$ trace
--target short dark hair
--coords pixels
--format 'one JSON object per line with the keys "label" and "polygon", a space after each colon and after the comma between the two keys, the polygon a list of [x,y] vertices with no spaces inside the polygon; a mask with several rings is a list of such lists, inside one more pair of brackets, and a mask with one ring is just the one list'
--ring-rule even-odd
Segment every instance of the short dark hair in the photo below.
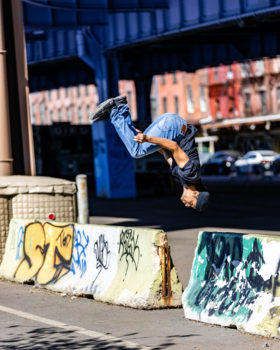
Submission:
{"label": "short dark hair", "polygon": [[209,204],[210,200],[210,193],[206,191],[201,191],[198,196],[197,201],[195,208],[197,211],[201,212],[205,210]]}

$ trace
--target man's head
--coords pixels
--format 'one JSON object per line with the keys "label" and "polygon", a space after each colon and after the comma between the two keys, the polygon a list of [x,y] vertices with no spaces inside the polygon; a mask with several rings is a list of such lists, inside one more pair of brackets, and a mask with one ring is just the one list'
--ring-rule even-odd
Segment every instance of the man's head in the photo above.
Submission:
{"label": "man's head", "polygon": [[210,193],[206,191],[197,191],[195,187],[193,186],[191,187],[185,188],[181,197],[181,201],[183,202],[186,207],[191,207],[195,209],[200,212],[206,209],[209,203],[210,199]]}

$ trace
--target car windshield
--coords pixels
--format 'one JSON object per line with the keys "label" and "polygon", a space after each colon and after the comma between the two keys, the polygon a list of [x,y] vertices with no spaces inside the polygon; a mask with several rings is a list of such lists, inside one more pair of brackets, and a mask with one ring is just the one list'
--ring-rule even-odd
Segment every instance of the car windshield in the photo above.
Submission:
{"label": "car windshield", "polygon": [[251,153],[246,155],[242,158],[245,159],[249,159],[256,158],[256,154],[253,154]]}
{"label": "car windshield", "polygon": [[214,159],[221,158],[225,157],[227,155],[223,154],[218,154],[213,157]]}

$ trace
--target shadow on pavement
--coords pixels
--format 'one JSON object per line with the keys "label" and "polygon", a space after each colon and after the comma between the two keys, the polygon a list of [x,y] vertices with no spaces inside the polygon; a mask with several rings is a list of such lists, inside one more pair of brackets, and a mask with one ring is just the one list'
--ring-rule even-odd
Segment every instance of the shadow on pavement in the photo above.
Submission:
{"label": "shadow on pavement", "polygon": [[112,224],[127,226],[141,226],[157,228],[161,228],[166,231],[172,231],[192,228],[211,227],[245,229],[273,231],[280,231],[280,221],[279,217],[280,205],[280,185],[269,186],[265,184],[257,186],[236,186],[227,185],[220,186],[214,185],[208,187],[211,193],[211,203],[204,213],[199,213],[191,208],[185,208],[180,199],[180,192],[173,196],[157,197],[150,197],[131,199],[101,199],[90,196],[90,211],[94,221],[94,216],[111,217],[119,218],[116,222],[109,222]]}
{"label": "shadow on pavement", "polygon": [[[35,350],[39,349],[52,350],[86,349],[102,349],[123,350],[131,348],[122,344],[118,344],[118,341],[100,340],[90,338],[86,338],[70,330],[62,330],[52,327],[37,328],[23,333],[16,332],[16,326],[10,326],[8,331],[7,339],[0,339],[0,348],[3,349],[29,350],[30,349]],[[154,350],[165,349],[175,345],[175,342],[167,338],[188,337],[199,336],[196,334],[191,334],[187,335],[175,335],[166,337],[166,341],[159,345],[150,348]],[[133,349],[141,349],[140,344],[138,348],[136,345]],[[11,333],[11,328],[13,328],[13,333]],[[139,333],[133,333],[133,335],[137,335]]]}

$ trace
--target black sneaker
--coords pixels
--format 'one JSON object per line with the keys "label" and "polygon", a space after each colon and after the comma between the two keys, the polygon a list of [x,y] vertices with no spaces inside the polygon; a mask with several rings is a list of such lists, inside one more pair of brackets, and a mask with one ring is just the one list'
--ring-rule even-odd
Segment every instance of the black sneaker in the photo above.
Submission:
{"label": "black sneaker", "polygon": [[89,117],[93,123],[94,122],[98,120],[105,120],[109,118],[111,111],[113,107],[119,107],[125,104],[127,104],[126,96],[116,96],[118,97],[108,99],[103,102],[97,106],[96,110],[91,114],[90,113]]}

